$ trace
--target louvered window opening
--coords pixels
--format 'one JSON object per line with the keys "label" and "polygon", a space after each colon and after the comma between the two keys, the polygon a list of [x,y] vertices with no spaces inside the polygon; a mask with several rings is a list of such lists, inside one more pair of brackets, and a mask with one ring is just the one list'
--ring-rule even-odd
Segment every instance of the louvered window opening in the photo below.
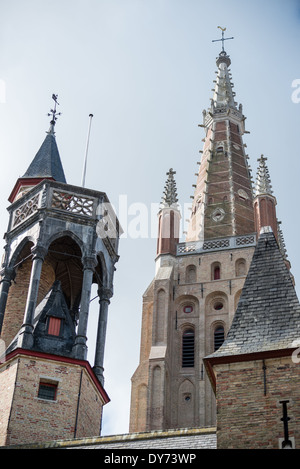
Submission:
{"label": "louvered window opening", "polygon": [[224,329],[223,327],[219,327],[215,330],[214,335],[214,351],[218,350],[220,348],[224,341]]}
{"label": "louvered window opening", "polygon": [[182,342],[182,367],[194,367],[194,331],[192,330],[188,330],[183,333]]}

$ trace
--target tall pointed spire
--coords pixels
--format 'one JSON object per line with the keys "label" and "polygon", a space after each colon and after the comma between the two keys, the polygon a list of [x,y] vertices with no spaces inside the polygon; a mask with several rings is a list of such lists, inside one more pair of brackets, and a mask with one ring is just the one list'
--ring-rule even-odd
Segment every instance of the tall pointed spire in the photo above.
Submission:
{"label": "tall pointed spire", "polygon": [[255,222],[257,237],[263,227],[271,227],[277,242],[279,233],[276,212],[276,199],[273,193],[269,171],[266,163],[267,159],[262,155],[258,160],[259,164],[257,174],[254,192],[254,200]]}
{"label": "tall pointed spire", "polygon": [[[248,156],[245,152],[245,146],[242,140],[243,133],[247,133],[245,129],[245,117],[242,111],[242,105],[236,102],[230,70],[231,60],[225,51],[223,42],[223,48],[216,60],[217,72],[210,109],[203,111],[203,124],[199,126],[204,128],[205,132],[204,144],[201,161],[194,192],[191,216],[187,234],[186,241],[203,241],[207,239],[249,234],[254,232],[254,216],[252,202],[252,191],[251,170],[248,164]],[[222,35],[222,41],[232,38],[226,38]],[[225,28],[221,28],[223,33]]]}
{"label": "tall pointed spire", "polygon": [[261,156],[258,160],[259,164],[256,181],[254,194],[255,196],[264,194],[273,195],[273,192],[270,177],[268,168],[266,164],[267,158],[262,155]]}
{"label": "tall pointed spire", "polygon": [[157,255],[164,254],[169,254],[176,255],[176,246],[179,241],[180,215],[179,207],[177,203],[177,195],[176,182],[173,176],[177,173],[171,169],[166,173],[168,177],[165,186],[162,201],[158,215],[159,219],[157,251]]}
{"label": "tall pointed spire", "polygon": [[44,179],[50,179],[59,182],[66,183],[66,180],[56,141],[54,129],[56,122],[57,116],[61,114],[56,111],[56,105],[58,105],[57,99],[57,95],[53,94],[52,98],[55,102],[54,108],[49,111],[48,116],[52,116],[49,129],[45,138],[40,148],[24,174],[22,177],[18,179],[10,196],[8,201],[13,202],[16,198],[21,196],[31,188]]}

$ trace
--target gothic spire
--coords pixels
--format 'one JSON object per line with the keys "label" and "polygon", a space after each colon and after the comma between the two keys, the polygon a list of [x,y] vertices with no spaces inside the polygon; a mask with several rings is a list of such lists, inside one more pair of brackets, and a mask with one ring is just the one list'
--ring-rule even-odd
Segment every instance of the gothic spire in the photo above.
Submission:
{"label": "gothic spire", "polygon": [[258,160],[259,164],[259,165],[258,169],[254,194],[256,196],[264,194],[273,195],[273,192],[270,177],[268,168],[266,164],[267,158],[262,155],[261,156]]}
{"label": "gothic spire", "polygon": [[176,173],[171,167],[170,170],[166,173],[168,177],[165,186],[162,199],[162,204],[165,208],[166,207],[174,205],[178,202],[177,195],[176,180],[175,182],[174,176]]}
{"label": "gothic spire", "polygon": [[203,124],[199,126],[204,128],[205,134],[201,160],[194,191],[191,216],[186,238],[186,242],[198,240],[203,241],[208,239],[254,233],[254,215],[252,203],[253,191],[251,177],[251,170],[248,163],[248,156],[245,152],[245,145],[242,138],[245,133],[250,133],[245,130],[245,122],[246,118],[243,114],[242,105],[236,102],[230,70],[231,61],[229,56],[224,49],[224,41],[232,38],[224,38],[225,28],[220,28],[222,32],[222,50],[216,60],[217,68],[213,91],[213,96],[209,109],[203,111]]}

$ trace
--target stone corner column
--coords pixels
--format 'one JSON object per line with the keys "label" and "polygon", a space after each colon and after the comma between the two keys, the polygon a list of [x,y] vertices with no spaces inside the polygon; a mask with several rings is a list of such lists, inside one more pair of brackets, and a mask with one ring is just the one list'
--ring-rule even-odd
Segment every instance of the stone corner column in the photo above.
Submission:
{"label": "stone corner column", "polygon": [[43,246],[39,245],[35,245],[31,250],[33,257],[29,287],[27,296],[27,300],[25,309],[24,320],[19,336],[18,341],[18,347],[29,349],[33,346],[33,323],[39,287],[41,272],[44,259],[47,253],[47,249]]}
{"label": "stone corner column", "polygon": [[110,303],[110,300],[113,295],[113,291],[109,288],[101,287],[98,291],[100,308],[99,313],[98,326],[96,344],[95,358],[94,365],[93,369],[100,383],[104,386],[104,374],[103,376],[104,368],[104,355],[106,335],[107,322],[108,312],[108,307]]}
{"label": "stone corner column", "polygon": [[89,255],[82,258],[83,268],[84,272],[83,277],[81,298],[80,307],[79,318],[79,322],[76,336],[75,341],[73,348],[73,357],[82,360],[86,360],[87,356],[87,330],[89,310],[91,291],[91,286],[92,288],[94,270],[97,264],[96,258],[92,255]]}
{"label": "stone corner column", "polygon": [[11,283],[14,279],[16,274],[14,269],[11,267],[4,267],[2,271],[0,272],[2,279],[1,277],[0,285],[1,283],[0,290],[0,337],[1,335],[2,327],[3,323],[4,315],[6,307],[9,289],[11,285]]}

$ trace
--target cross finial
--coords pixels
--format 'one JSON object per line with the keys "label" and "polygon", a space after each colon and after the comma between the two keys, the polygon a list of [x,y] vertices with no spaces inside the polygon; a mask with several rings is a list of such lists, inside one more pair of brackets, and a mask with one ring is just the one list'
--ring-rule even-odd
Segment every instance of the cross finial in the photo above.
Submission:
{"label": "cross finial", "polygon": [[172,169],[174,168],[170,168],[170,170],[165,174],[168,175],[172,180],[173,178],[173,177],[176,173],[177,172]]}
{"label": "cross finial", "polygon": [[56,122],[57,118],[56,116],[61,115],[61,112],[58,113],[56,110],[56,105],[59,105],[58,100],[57,102],[58,95],[52,94],[52,98],[54,101],[54,109],[50,109],[50,113],[48,113],[48,116],[51,116],[52,114],[52,118],[50,122],[50,126],[49,133],[54,133],[54,126]]}
{"label": "cross finial", "polygon": [[234,39],[234,37],[226,38],[224,38],[224,32],[226,31],[226,27],[224,28],[223,28],[220,26],[217,27],[222,31],[222,38],[217,40],[212,40],[212,42],[215,42],[222,41],[222,52],[224,52],[224,42],[225,40]]}
{"label": "cross finial", "polygon": [[164,207],[169,207],[177,203],[178,200],[177,197],[176,180],[175,182],[174,176],[177,172],[172,169],[174,168],[170,168],[170,169],[166,174],[168,177],[164,190],[164,194],[162,198]]}

